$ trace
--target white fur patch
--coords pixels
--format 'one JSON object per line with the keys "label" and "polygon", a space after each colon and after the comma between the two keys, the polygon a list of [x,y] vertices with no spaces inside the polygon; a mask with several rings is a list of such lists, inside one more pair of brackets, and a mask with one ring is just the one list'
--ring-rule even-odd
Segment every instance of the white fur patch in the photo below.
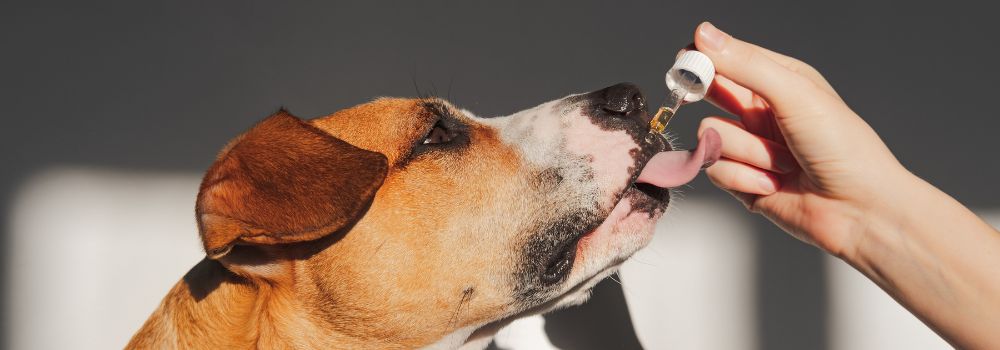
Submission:
{"label": "white fur patch", "polygon": [[[564,131],[565,145],[566,150],[573,154],[589,160],[590,171],[592,171],[594,184],[605,192],[619,192],[625,185],[625,181],[630,178],[630,169],[634,164],[634,160],[630,155],[630,151],[638,149],[638,144],[623,130],[604,130],[586,120],[574,123]],[[615,203],[609,202],[605,204],[609,207]]]}
{"label": "white fur patch", "polygon": [[486,338],[486,343],[481,345],[477,343],[473,344],[466,344],[466,341],[475,330],[482,325],[474,325],[461,328],[451,333],[434,343],[423,347],[424,350],[453,349],[482,349],[488,346],[490,338]]}

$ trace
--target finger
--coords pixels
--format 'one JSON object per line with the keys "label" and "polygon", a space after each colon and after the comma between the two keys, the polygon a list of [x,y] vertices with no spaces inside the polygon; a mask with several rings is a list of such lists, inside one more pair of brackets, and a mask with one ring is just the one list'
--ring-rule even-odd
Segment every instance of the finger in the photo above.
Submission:
{"label": "finger", "polygon": [[774,141],[787,149],[787,143],[783,135],[781,130],[777,124],[771,108],[761,96],[754,94],[752,99],[754,107],[753,112],[748,112],[748,116],[743,119],[753,120],[757,122],[756,126],[758,131],[754,133],[766,139]]}
{"label": "finger", "polygon": [[776,126],[768,106],[755,99],[755,94],[721,75],[717,75],[706,97],[712,103],[722,109],[738,116],[746,129],[752,133],[772,139],[776,136],[772,131]]}
{"label": "finger", "polygon": [[738,116],[742,117],[745,112],[753,108],[752,92],[744,87],[737,84],[724,76],[717,74],[713,81],[705,98],[709,102],[723,110]]}
{"label": "finger", "polygon": [[819,71],[810,65],[798,59],[775,52],[752,43],[747,43],[759,52],[793,72],[800,74],[818,86],[826,92],[840,99],[839,95],[832,86]]}
{"label": "finger", "polygon": [[710,89],[706,98],[712,103],[720,108],[738,116],[744,127],[749,132],[782,145],[787,144],[774,118],[769,105],[759,96],[729,80],[723,76],[716,76],[716,81]]}
{"label": "finger", "polygon": [[780,173],[788,173],[797,168],[797,163],[789,151],[783,146],[775,142],[751,133],[746,130],[736,121],[718,117],[709,117],[702,120],[698,133],[699,137],[706,128],[713,128],[718,132],[722,140],[721,156],[726,158],[748,164],[764,170]]}
{"label": "finger", "polygon": [[[832,86],[819,71],[807,63],[796,58],[779,53],[752,43],[748,43],[752,48],[790,70],[805,77],[822,88],[824,90],[832,95],[839,97],[839,95]],[[675,56],[675,60],[687,51],[697,49],[694,43],[690,43],[680,50]]]}
{"label": "finger", "polygon": [[714,164],[706,169],[706,173],[711,182],[722,189],[760,195],[768,195],[776,192],[779,185],[778,181],[773,174],[761,169],[740,162],[725,158],[721,158]]}
{"label": "finger", "polygon": [[[795,73],[802,75],[830,94],[840,99],[839,95],[832,86],[819,71],[810,65],[798,59],[767,49],[755,44],[747,43],[762,54]],[[679,50],[675,57],[675,60],[687,51],[697,49],[694,43],[692,43]]]}
{"label": "finger", "polygon": [[753,46],[720,31],[706,21],[696,29],[695,41],[697,48],[712,60],[719,75],[725,76],[734,82],[762,96],[778,110],[793,111],[803,109],[814,109],[817,102],[817,96],[830,96],[808,79],[788,69],[762,53]]}
{"label": "finger", "polygon": [[[714,80],[705,98],[711,103],[723,110],[738,116],[748,131],[781,144],[785,143],[775,122],[769,106],[756,94],[722,75],[716,75]],[[686,47],[681,52],[687,51]]]}

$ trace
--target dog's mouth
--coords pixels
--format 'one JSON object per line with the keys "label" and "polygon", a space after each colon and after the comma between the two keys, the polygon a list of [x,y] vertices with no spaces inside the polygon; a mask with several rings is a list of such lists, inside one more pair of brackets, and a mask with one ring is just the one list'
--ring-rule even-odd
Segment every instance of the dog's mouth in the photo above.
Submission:
{"label": "dog's mouth", "polygon": [[[701,169],[719,160],[721,149],[721,140],[718,134],[713,131],[707,131],[694,151],[674,151],[669,144],[658,135],[650,134],[647,138],[643,153],[651,154],[629,181],[628,185],[618,194],[614,209],[602,220],[575,237],[564,242],[546,262],[541,277],[543,284],[554,284],[563,280],[572,270],[581,240],[592,234],[601,226],[621,219],[625,216],[638,212],[646,214],[649,219],[654,219],[664,212],[669,203],[672,188],[683,185],[691,181]],[[618,211],[618,206],[629,206],[628,211]]]}
{"label": "dog's mouth", "polygon": [[[700,170],[716,162],[721,157],[721,138],[715,130],[706,128],[695,150],[689,151],[676,151],[672,150],[657,153],[650,158],[636,177],[634,182],[648,184],[661,188],[673,188],[686,184],[694,179]],[[660,137],[650,133],[647,137]]]}
{"label": "dog's mouth", "polygon": [[[622,124],[613,127],[625,131],[639,146],[637,154],[632,154],[634,163],[630,178],[626,179],[625,185],[614,195],[610,209],[605,208],[598,213],[575,213],[549,227],[565,234],[538,236],[543,237],[563,237],[558,241],[539,239],[537,245],[548,247],[528,250],[537,258],[531,263],[536,285],[531,284],[522,291],[523,295],[533,295],[537,292],[564,283],[572,273],[581,255],[588,254],[586,249],[597,235],[614,234],[620,230],[619,225],[638,227],[657,220],[668,207],[672,189],[683,185],[693,180],[702,168],[718,160],[721,152],[721,137],[710,129],[703,134],[697,147],[693,150],[674,150],[666,139],[658,134],[648,132],[646,126],[650,118],[643,107],[624,114],[621,110],[608,110],[607,106],[603,105],[592,112],[592,119],[599,121],[617,121]],[[626,258],[622,255],[612,260],[604,269],[620,263]],[[601,113],[611,113],[613,118],[599,118]],[[590,276],[578,283],[590,280]]]}
{"label": "dog's mouth", "polygon": [[630,197],[632,200],[632,206],[634,211],[642,211],[651,214],[656,210],[661,210],[668,206],[670,199],[670,189],[658,187],[647,183],[633,183],[626,188],[625,197]]}

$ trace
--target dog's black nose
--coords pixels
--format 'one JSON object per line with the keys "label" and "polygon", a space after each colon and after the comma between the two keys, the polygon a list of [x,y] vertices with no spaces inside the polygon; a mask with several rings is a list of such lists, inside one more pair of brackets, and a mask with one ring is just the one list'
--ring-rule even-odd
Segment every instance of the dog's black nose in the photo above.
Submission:
{"label": "dog's black nose", "polygon": [[595,95],[600,98],[598,107],[612,117],[631,118],[637,119],[641,122],[644,122],[646,111],[646,102],[644,97],[639,88],[633,84],[629,83],[621,83],[603,89],[596,92]]}

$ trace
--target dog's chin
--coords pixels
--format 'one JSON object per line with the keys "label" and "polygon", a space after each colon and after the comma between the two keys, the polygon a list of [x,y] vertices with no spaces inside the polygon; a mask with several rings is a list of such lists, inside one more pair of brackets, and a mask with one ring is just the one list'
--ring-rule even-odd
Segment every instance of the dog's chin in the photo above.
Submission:
{"label": "dog's chin", "polygon": [[617,271],[618,267],[634,253],[648,244],[652,237],[654,226],[669,205],[671,190],[640,183],[634,183],[625,188],[618,203],[601,224],[594,230],[583,235],[575,245],[575,255],[571,272],[566,282],[569,289],[542,305],[543,312],[583,303],[589,298],[591,289],[599,282]]}

